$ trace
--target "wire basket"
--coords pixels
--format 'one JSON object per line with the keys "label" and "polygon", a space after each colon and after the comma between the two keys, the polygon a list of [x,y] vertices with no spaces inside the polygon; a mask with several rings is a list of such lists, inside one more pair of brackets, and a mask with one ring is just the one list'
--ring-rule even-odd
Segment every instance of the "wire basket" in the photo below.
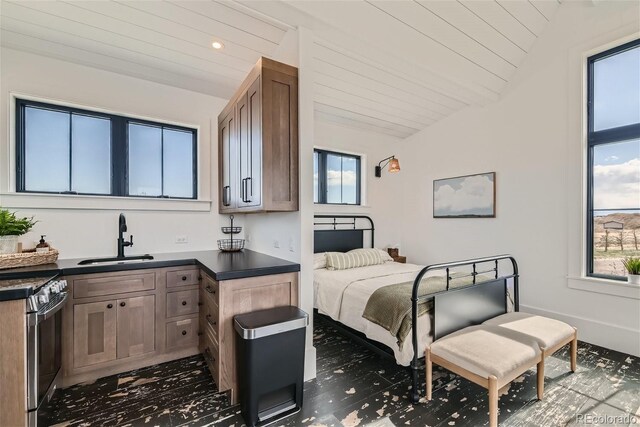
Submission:
{"label": "wire basket", "polygon": [[235,252],[244,249],[245,243],[245,239],[221,239],[217,241],[218,247],[221,251],[228,252]]}
{"label": "wire basket", "polygon": [[242,227],[237,227],[231,226],[233,227],[221,227],[222,232],[225,234],[238,234],[242,231]]}

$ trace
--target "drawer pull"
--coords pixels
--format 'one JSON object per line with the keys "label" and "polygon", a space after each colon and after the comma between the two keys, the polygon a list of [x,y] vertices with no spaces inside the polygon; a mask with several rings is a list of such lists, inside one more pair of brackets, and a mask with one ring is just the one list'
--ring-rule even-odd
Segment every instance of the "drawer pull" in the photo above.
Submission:
{"label": "drawer pull", "polygon": [[202,332],[197,332],[199,333],[196,335],[201,336],[204,334]]}
{"label": "drawer pull", "polygon": [[216,321],[212,321],[211,318],[212,316],[209,314],[208,313],[205,317],[207,321],[211,326],[215,327],[217,324],[217,322]]}
{"label": "drawer pull", "polygon": [[216,292],[215,292],[208,284],[205,288],[206,291],[211,294],[215,295]]}
{"label": "drawer pull", "polygon": [[187,301],[182,301],[181,305],[182,304],[184,306],[188,305],[187,304]]}
{"label": "drawer pull", "polygon": [[184,330],[180,333],[184,336],[187,335],[187,331],[185,330]]}
{"label": "drawer pull", "polygon": [[204,354],[205,358],[210,360],[212,364],[215,364],[215,358],[212,354],[209,348],[207,347],[204,352]]}
{"label": "drawer pull", "polygon": [[196,305],[201,306],[204,304],[202,302],[197,302],[199,303]]}
{"label": "drawer pull", "polygon": [[107,309],[112,309],[113,308],[113,304],[108,304],[107,307]]}
{"label": "drawer pull", "polygon": [[125,307],[126,305],[126,304],[124,301],[120,303],[121,308],[122,307]]}
{"label": "drawer pull", "polygon": [[187,280],[187,276],[182,276],[181,279],[182,281],[186,281]]}

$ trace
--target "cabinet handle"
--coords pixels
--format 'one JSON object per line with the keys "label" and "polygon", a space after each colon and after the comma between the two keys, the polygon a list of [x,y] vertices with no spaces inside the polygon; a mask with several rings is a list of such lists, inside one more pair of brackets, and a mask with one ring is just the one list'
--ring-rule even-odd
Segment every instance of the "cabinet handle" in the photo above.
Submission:
{"label": "cabinet handle", "polygon": [[187,301],[182,301],[182,305],[185,306],[187,305]]}
{"label": "cabinet handle", "polygon": [[208,313],[205,317],[207,321],[211,326],[215,327],[217,324],[217,322],[211,320],[211,315],[209,314]]}
{"label": "cabinet handle", "polygon": [[242,179],[241,182],[241,198],[242,202],[245,202],[245,179]]}
{"label": "cabinet handle", "polygon": [[210,359],[212,363],[215,363],[215,358],[212,354],[209,348],[207,347],[204,352],[204,357]]}
{"label": "cabinet handle", "polygon": [[112,309],[113,308],[113,304],[108,304],[107,307],[107,309]]}
{"label": "cabinet handle", "polygon": [[182,333],[183,337],[185,335],[187,335],[187,331],[185,330],[183,330]]}
{"label": "cabinet handle", "polygon": [[126,304],[124,301],[120,303],[121,308],[122,307],[125,307],[126,305]]}
{"label": "cabinet handle", "polygon": [[251,193],[249,193],[250,188],[249,186],[249,182],[252,178],[251,177],[247,177],[246,179],[245,177],[245,185],[246,187],[245,192],[246,200],[243,200],[247,203],[251,203],[251,199],[249,199],[249,194],[253,195],[252,194],[252,190],[251,188]]}
{"label": "cabinet handle", "polygon": [[187,280],[187,276],[182,276],[181,279],[182,281],[186,281]]}
{"label": "cabinet handle", "polygon": [[201,336],[204,334],[202,332],[197,332],[199,333],[196,335]]}
{"label": "cabinet handle", "polygon": [[230,186],[224,186],[223,189],[223,206],[229,206],[230,204]]}
{"label": "cabinet handle", "polygon": [[204,304],[202,302],[197,302],[199,303],[196,305],[201,306]]}
{"label": "cabinet handle", "polygon": [[215,290],[213,290],[208,284],[205,288],[206,291],[211,294],[215,295]]}

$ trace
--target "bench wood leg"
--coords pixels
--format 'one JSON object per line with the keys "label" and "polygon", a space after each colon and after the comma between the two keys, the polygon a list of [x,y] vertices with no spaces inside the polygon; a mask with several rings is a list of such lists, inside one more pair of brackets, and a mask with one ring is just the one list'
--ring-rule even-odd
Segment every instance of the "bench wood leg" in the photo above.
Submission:
{"label": "bench wood leg", "polygon": [[574,338],[570,344],[570,350],[571,370],[572,372],[576,372],[577,368],[577,330],[574,336]]}
{"label": "bench wood leg", "polygon": [[537,396],[538,400],[542,400],[544,392],[544,382],[545,370],[544,363],[546,355],[547,355],[544,348],[541,348],[541,358],[537,365]]}
{"label": "bench wood leg", "polygon": [[432,371],[431,352],[428,347],[425,351],[426,376],[426,400],[429,401],[432,399]]}
{"label": "bench wood leg", "polygon": [[489,427],[498,427],[498,402],[499,396],[497,382],[497,378],[493,375],[489,377]]}
{"label": "bench wood leg", "polygon": [[537,396],[538,400],[542,400],[543,399],[544,389],[544,359],[542,359],[537,365]]}

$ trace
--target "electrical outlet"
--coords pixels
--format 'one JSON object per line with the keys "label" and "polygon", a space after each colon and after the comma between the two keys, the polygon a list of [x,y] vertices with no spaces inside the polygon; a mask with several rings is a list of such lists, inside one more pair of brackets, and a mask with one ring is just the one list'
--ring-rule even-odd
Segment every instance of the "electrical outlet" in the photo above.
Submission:
{"label": "electrical outlet", "polygon": [[273,244],[274,248],[280,248],[280,242],[278,240],[274,240]]}
{"label": "electrical outlet", "polygon": [[177,237],[176,235],[175,242],[177,244],[184,244],[188,243],[188,237],[185,235],[178,235]]}

